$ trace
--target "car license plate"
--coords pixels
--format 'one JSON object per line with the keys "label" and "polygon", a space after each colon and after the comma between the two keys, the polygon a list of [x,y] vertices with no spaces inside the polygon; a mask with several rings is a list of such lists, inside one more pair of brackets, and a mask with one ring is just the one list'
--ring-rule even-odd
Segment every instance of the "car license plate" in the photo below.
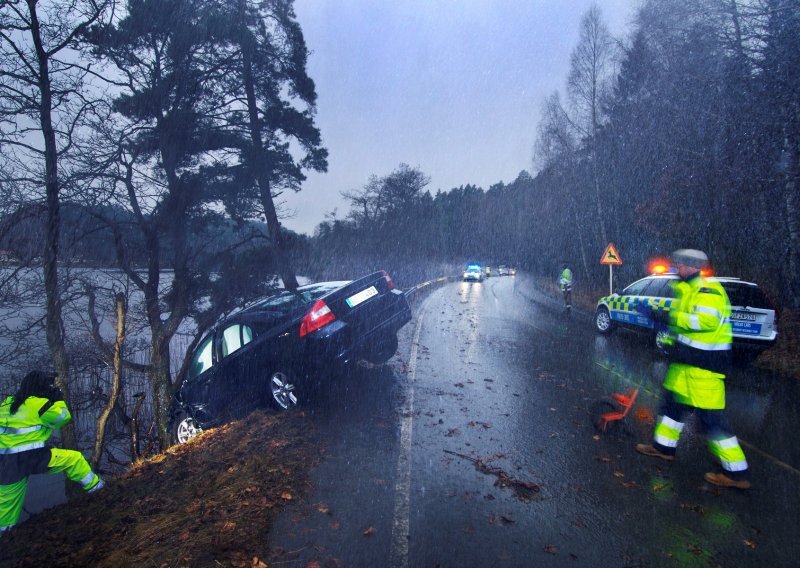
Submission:
{"label": "car license plate", "polygon": [[762,324],[759,323],[743,322],[736,321],[732,323],[732,331],[734,335],[741,335],[756,336],[761,335],[762,329]]}
{"label": "car license plate", "polygon": [[757,321],[757,315],[753,313],[732,312],[730,316],[732,320],[747,321]]}
{"label": "car license plate", "polygon": [[368,299],[378,294],[377,290],[374,286],[370,286],[370,287],[346,299],[348,306],[352,308],[362,303]]}

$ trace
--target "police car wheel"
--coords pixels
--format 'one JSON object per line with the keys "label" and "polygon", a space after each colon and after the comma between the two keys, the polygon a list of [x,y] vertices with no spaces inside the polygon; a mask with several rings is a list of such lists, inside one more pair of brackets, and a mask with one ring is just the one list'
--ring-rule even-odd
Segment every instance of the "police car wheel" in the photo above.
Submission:
{"label": "police car wheel", "polygon": [[655,338],[655,346],[658,352],[664,355],[668,354],[669,348],[670,342],[669,344],[670,335],[669,331],[665,329],[661,329],[655,333],[654,340]]}
{"label": "police car wheel", "polygon": [[613,323],[610,316],[608,309],[604,307],[598,308],[594,319],[596,328],[598,332],[602,334],[606,334],[611,332],[613,328]]}

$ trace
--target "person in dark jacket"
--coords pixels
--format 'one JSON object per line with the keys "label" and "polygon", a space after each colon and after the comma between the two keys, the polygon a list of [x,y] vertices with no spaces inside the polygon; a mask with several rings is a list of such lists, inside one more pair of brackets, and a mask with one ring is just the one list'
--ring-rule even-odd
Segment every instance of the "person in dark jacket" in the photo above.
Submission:
{"label": "person in dark jacket", "polygon": [[24,502],[27,486],[27,477],[33,474],[64,472],[70,480],[80,484],[88,493],[102,488],[104,483],[91,467],[82,454],[77,451],[44,447],[52,433],[69,422],[72,419],[61,392],[55,385],[56,374],[37,371],[32,371],[25,376],[17,392],[4,400],[0,406],[0,532],[7,530],[18,522]]}

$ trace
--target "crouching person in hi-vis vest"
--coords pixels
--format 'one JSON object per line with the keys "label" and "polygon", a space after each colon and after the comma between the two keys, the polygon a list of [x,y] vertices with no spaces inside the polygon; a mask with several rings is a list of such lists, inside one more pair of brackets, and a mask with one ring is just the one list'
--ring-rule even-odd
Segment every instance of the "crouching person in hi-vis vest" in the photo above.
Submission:
{"label": "crouching person in hi-vis vest", "polygon": [[651,312],[655,320],[668,315],[668,324],[674,339],[671,361],[663,384],[665,392],[652,444],[638,444],[635,449],[640,453],[669,461],[673,460],[686,415],[693,411],[698,416],[710,449],[723,471],[705,473],[705,480],[713,485],[746,489],[750,487],[747,461],[736,437],[730,433],[723,411],[725,407],[725,389],[724,380],[730,366],[732,336],[730,320],[731,307],[726,292],[719,283],[703,278],[700,270],[708,265],[708,258],[701,250],[681,249],[672,253],[672,263],[681,278],[674,285],[675,298],[668,312]]}
{"label": "crouching person in hi-vis vest", "polygon": [[0,532],[9,529],[16,524],[21,514],[26,492],[28,476],[33,474],[65,472],[69,479],[80,484],[89,493],[104,487],[104,483],[92,470],[85,458],[77,451],[44,447],[45,443],[54,431],[69,422],[71,418],[61,392],[54,384],[55,374],[34,371],[25,376],[17,392],[0,403]]}

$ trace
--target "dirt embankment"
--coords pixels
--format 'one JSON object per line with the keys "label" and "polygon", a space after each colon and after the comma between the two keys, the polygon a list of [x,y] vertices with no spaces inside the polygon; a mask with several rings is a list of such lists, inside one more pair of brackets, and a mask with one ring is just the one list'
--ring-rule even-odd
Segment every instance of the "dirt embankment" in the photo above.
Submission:
{"label": "dirt embankment", "polygon": [[302,412],[277,415],[258,410],[243,419],[203,433],[186,446],[176,447],[134,466],[122,476],[107,480],[107,487],[95,494],[79,496],[78,500],[44,511],[0,537],[0,566],[109,566],[264,566],[268,554],[267,541],[272,521],[279,511],[303,494],[308,488],[308,471],[314,464],[316,452],[312,452],[307,423]]}

